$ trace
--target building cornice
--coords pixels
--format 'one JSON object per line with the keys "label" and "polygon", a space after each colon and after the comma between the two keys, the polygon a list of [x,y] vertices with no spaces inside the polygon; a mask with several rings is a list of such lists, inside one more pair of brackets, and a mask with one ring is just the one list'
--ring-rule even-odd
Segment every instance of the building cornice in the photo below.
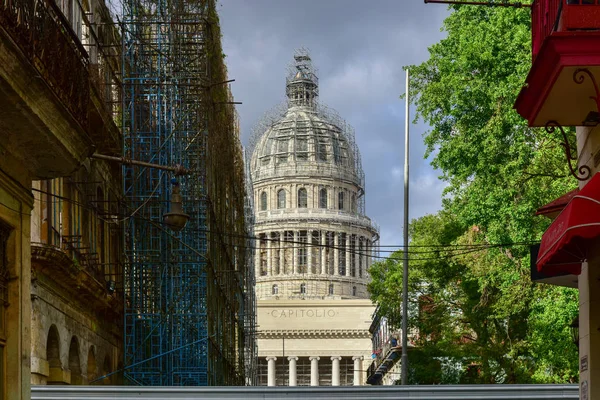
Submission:
{"label": "building cornice", "polygon": [[344,338],[370,339],[370,335],[368,329],[308,329],[304,330],[260,330],[257,335],[258,339],[276,339],[280,338],[291,339],[321,339]]}

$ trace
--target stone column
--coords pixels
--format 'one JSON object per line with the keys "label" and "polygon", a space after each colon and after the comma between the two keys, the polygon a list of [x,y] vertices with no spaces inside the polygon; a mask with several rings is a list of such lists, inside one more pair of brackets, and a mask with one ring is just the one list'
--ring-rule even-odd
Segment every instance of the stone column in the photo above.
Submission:
{"label": "stone column", "polygon": [[297,386],[297,363],[298,357],[294,356],[290,356],[289,358],[288,356],[289,366],[289,386]]}
{"label": "stone column", "polygon": [[354,363],[353,380],[353,386],[357,386],[361,385],[361,374],[362,376],[361,366],[363,358],[362,356],[355,356],[352,358]]}
{"label": "stone column", "polygon": [[327,272],[327,268],[326,247],[326,243],[327,245],[326,238],[327,232],[325,231],[320,231],[321,236],[320,240],[321,246],[320,250],[321,252],[321,274],[326,274]]}
{"label": "stone column", "polygon": [[279,247],[280,245],[279,264],[279,274],[282,275],[285,273],[285,266],[284,262],[285,258],[285,248],[284,243],[285,235],[285,231],[281,231],[280,234],[280,240]]}
{"label": "stone column", "polygon": [[332,365],[332,386],[340,386],[340,363],[341,357],[339,356],[333,356],[331,357]]}
{"label": "stone column", "polygon": [[299,235],[298,234],[299,232],[295,230],[294,232],[293,230],[293,242],[294,242],[292,247],[293,261],[293,271],[294,275],[299,273],[298,268],[298,252],[299,246],[298,239]]}
{"label": "stone column", "polygon": [[277,358],[273,356],[269,356],[265,358],[268,362],[268,386],[276,386],[276,362]]}
{"label": "stone column", "polygon": [[319,377],[318,362],[321,358],[317,356],[311,356],[309,358],[311,362],[311,381],[310,386],[319,386]]}
{"label": "stone column", "polygon": [[312,268],[312,230],[308,229],[310,230],[307,230],[307,243],[306,247],[307,257],[307,270],[308,274],[312,274],[313,273]]}
{"label": "stone column", "polygon": [[261,235],[257,236],[260,237],[256,240],[255,257],[255,275],[257,278],[261,276]]}
{"label": "stone column", "polygon": [[359,235],[355,235],[355,246],[354,251],[355,249],[354,267],[355,273],[355,277],[358,278],[360,277],[360,253],[359,248],[360,250],[359,243]]}
{"label": "stone column", "polygon": [[362,275],[365,276],[367,268],[367,241],[369,241],[365,238],[363,238],[363,248],[362,252],[363,256]]}
{"label": "stone column", "polygon": [[345,250],[346,254],[346,271],[345,275],[348,277],[352,276],[351,275],[351,245],[350,247],[351,239],[351,234],[347,233],[346,234],[346,246]]}
{"label": "stone column", "polygon": [[337,276],[339,275],[339,234],[338,232],[334,232],[334,275]]}
{"label": "stone column", "polygon": [[270,232],[266,234],[267,236],[267,273],[268,277],[273,275],[272,254],[272,249],[271,234]]}

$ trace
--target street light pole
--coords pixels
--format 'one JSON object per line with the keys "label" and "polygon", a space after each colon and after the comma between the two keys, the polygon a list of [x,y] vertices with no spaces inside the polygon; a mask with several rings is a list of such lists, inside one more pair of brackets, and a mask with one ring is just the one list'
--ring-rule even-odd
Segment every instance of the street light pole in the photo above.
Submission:
{"label": "street light pole", "polygon": [[408,302],[408,243],[409,207],[409,127],[410,123],[409,110],[409,68],[406,69],[405,118],[405,150],[404,173],[404,219],[403,234],[404,238],[403,249],[403,276],[402,299],[402,345],[401,368],[401,381],[402,385],[407,385],[407,379],[408,363],[407,346],[408,312],[407,308]]}

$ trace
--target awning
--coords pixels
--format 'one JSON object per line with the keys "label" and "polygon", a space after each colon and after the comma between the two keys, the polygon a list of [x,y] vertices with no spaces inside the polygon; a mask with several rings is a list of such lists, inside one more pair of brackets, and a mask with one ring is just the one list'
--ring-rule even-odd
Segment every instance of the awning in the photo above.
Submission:
{"label": "awning", "polygon": [[581,263],[587,259],[588,242],[600,236],[600,174],[595,174],[589,182],[572,198],[564,209],[552,223],[543,235],[537,260],[537,270],[548,275],[566,273],[581,274]]}

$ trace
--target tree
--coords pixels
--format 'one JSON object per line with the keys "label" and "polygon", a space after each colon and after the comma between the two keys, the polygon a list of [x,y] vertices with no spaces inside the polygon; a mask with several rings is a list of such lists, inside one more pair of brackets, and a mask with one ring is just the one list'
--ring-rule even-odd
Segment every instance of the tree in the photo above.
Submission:
{"label": "tree", "polygon": [[[511,108],[530,67],[530,17],[529,10],[497,7],[454,6],[451,15],[443,22],[447,37],[429,49],[430,58],[420,65],[411,67],[412,98],[417,107],[418,116],[432,127],[425,137],[427,156],[433,156],[432,164],[448,183],[441,212],[411,222],[410,285],[414,309],[419,309],[418,300],[426,298],[430,305],[426,312],[413,313],[409,324],[425,334],[418,344],[438,360],[457,359],[463,367],[459,379],[484,383],[567,382],[577,380],[577,352],[568,335],[568,324],[577,312],[576,292],[568,289],[532,284],[529,278],[529,243],[539,240],[550,221],[534,214],[536,209],[575,187],[577,182],[569,175],[558,137],[551,137],[543,130],[528,128],[526,122]],[[401,252],[373,267],[372,298],[379,304],[399,304],[402,283]],[[478,374],[467,373],[469,365],[477,365]],[[444,247],[414,247],[419,245]]]}

